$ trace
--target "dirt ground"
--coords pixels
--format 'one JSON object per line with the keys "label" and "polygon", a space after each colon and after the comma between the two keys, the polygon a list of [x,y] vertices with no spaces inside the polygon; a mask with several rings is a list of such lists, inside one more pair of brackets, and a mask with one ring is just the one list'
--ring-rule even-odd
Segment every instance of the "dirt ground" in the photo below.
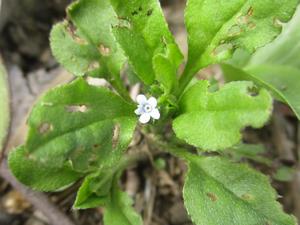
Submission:
{"label": "dirt ground", "polygon": [[[26,119],[31,107],[39,96],[48,89],[62,83],[70,82],[74,78],[61,67],[52,56],[49,47],[48,37],[51,26],[65,16],[64,8],[71,0],[21,0],[3,0],[0,18],[0,53],[8,71],[11,93],[12,117],[11,129],[5,154],[10,150],[23,142],[26,134]],[[183,205],[181,194],[186,168],[183,162],[168,155],[151,148],[141,136],[137,135],[138,140],[134,140],[142,150],[151,153],[148,159],[128,170],[124,174],[122,180],[122,186],[134,199],[136,210],[143,215],[145,225],[187,225],[191,224]],[[263,160],[259,164],[258,160],[250,157],[241,159],[250,163],[254,167],[269,175],[272,180],[272,184],[281,196],[279,200],[283,205],[286,212],[295,214],[300,220],[300,168],[298,163],[300,152],[300,124],[289,108],[279,103],[275,103],[273,117],[267,126],[260,130],[247,129],[244,133],[244,142],[254,144],[261,144],[266,150],[261,157],[267,158],[267,162]],[[4,159],[0,168],[0,221],[0,225],[46,225],[52,223],[55,218],[66,222],[59,224],[94,225],[101,225],[102,212],[100,208],[91,210],[75,211],[72,207],[79,183],[62,192],[45,194],[34,192],[17,183],[7,170]],[[162,3],[170,28],[174,34],[183,52],[187,53],[186,34],[183,21],[184,0],[164,0]],[[209,77],[213,75],[218,79],[222,81],[222,74],[218,67],[214,66],[200,73],[198,77]],[[166,163],[165,168],[158,168],[152,163],[158,159],[164,159]]]}

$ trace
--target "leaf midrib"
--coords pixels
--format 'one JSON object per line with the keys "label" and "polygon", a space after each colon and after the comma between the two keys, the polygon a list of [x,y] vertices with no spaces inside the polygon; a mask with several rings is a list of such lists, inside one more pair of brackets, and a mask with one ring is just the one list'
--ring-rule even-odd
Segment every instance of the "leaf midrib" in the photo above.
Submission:
{"label": "leaf midrib", "polygon": [[[212,179],[221,186],[231,195],[236,199],[237,199],[237,201],[241,202],[247,206],[247,208],[249,208],[254,211],[257,215],[261,215],[265,220],[270,221],[276,222],[276,224],[281,224],[281,221],[274,220],[273,218],[268,218],[270,217],[263,214],[261,214],[259,210],[255,208],[253,208],[251,204],[245,201],[239,197],[232,191],[228,188],[221,182],[215,178],[215,177],[211,175],[197,163],[194,163],[199,169],[203,171],[204,174]],[[276,199],[271,199],[276,202],[274,203],[277,204]],[[239,225],[238,223],[237,225]]]}
{"label": "leaf midrib", "polygon": [[42,143],[42,144],[36,146],[34,151],[30,151],[32,150],[28,149],[30,152],[37,152],[46,145],[47,145],[57,139],[67,135],[71,133],[75,132],[94,125],[98,123],[109,122],[107,121],[112,121],[112,124],[114,120],[119,120],[132,118],[134,117],[128,116],[120,116],[122,117],[108,118],[101,120],[94,121],[87,124],[86,125],[77,127],[62,133],[58,135],[56,135],[52,137],[48,140],[47,141]]}

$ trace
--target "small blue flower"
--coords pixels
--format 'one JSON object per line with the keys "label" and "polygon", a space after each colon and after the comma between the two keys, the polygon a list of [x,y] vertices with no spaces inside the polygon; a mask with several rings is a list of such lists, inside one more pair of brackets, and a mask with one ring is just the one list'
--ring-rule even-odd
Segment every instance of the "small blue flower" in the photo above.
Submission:
{"label": "small blue flower", "polygon": [[138,106],[136,110],[135,109],[135,114],[140,116],[139,119],[139,121],[143,124],[145,124],[149,122],[152,117],[154,120],[158,120],[160,117],[160,113],[158,109],[157,108],[157,102],[156,98],[152,97],[151,96],[148,100],[145,95],[138,95],[136,99]]}

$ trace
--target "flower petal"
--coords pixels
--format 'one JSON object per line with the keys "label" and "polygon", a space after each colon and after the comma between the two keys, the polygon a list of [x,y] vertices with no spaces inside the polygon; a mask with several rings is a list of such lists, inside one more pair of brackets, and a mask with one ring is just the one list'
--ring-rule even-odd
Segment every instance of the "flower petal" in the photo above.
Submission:
{"label": "flower petal", "polygon": [[141,115],[139,119],[139,121],[143,124],[145,124],[149,122],[151,118],[150,114],[146,113],[145,113]]}
{"label": "flower petal", "polygon": [[139,106],[138,107],[135,111],[134,111],[136,115],[142,115],[143,113],[143,108]]}
{"label": "flower petal", "polygon": [[137,103],[140,104],[145,104],[147,101],[147,99],[145,95],[138,95],[136,99]]}
{"label": "flower petal", "polygon": [[155,109],[152,110],[150,114],[150,115],[153,119],[157,119],[156,120],[160,118],[160,114],[159,110],[155,108]]}
{"label": "flower petal", "polygon": [[147,104],[150,104],[154,109],[157,105],[157,101],[156,98],[152,97],[150,97],[147,102],[149,103]]}

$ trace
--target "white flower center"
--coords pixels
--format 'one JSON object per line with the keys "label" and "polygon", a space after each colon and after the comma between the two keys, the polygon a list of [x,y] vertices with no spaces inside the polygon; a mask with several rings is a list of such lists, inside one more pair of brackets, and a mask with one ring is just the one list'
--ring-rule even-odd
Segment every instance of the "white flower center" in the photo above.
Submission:
{"label": "white flower center", "polygon": [[152,110],[152,106],[150,104],[146,104],[146,106],[145,104],[143,108],[146,113],[150,113]]}

